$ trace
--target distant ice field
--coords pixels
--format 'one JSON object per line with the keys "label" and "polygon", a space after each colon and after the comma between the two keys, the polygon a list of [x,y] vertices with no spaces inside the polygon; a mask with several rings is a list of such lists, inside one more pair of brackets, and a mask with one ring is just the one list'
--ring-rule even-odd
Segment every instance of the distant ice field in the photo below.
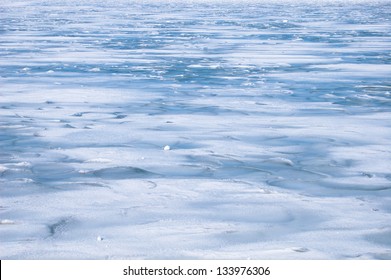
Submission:
{"label": "distant ice field", "polygon": [[193,1],[3,0],[0,4],[0,259],[391,259],[391,1]]}

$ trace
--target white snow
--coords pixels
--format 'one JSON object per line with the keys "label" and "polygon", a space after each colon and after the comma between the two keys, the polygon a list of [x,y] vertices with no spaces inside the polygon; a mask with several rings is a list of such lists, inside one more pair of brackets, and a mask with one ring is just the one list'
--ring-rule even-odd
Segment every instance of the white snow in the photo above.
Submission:
{"label": "white snow", "polygon": [[0,241],[0,259],[391,259],[391,49],[391,6],[389,1],[305,1],[217,0],[171,1],[25,0],[3,0],[0,5]]}
{"label": "white snow", "polygon": [[15,222],[11,220],[5,219],[4,220],[0,220],[0,224],[3,225],[8,225],[16,223]]}

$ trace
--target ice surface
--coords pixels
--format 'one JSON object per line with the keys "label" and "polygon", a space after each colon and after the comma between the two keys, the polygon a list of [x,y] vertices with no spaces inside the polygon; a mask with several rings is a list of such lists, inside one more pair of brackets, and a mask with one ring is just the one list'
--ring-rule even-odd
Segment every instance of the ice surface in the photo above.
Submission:
{"label": "ice surface", "polygon": [[0,8],[0,259],[7,259],[236,259],[391,259],[391,1],[158,1],[38,0],[32,1],[2,0]]}

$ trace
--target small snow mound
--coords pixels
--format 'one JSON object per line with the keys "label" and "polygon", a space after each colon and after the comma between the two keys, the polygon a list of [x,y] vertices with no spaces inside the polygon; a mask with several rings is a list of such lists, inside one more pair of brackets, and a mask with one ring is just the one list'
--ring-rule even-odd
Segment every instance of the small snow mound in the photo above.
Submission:
{"label": "small snow mound", "polygon": [[8,171],[8,168],[2,165],[0,165],[0,173],[5,172],[7,169]]}
{"label": "small snow mound", "polygon": [[102,236],[97,236],[97,241],[103,241],[104,240]]}
{"label": "small snow mound", "polygon": [[171,150],[171,147],[168,145],[167,145],[162,149],[165,151]]}
{"label": "small snow mound", "polygon": [[89,163],[110,163],[111,161],[111,160],[103,158],[95,158],[87,160],[84,162]]}
{"label": "small snow mound", "polygon": [[4,220],[0,220],[0,224],[4,224],[2,225],[9,224],[14,224],[16,223],[12,220],[6,219],[2,219]]}
{"label": "small snow mound", "polygon": [[34,183],[34,180],[30,178],[21,178],[17,180],[20,181],[22,183]]}
{"label": "small snow mound", "polygon": [[20,162],[15,164],[15,166],[22,167],[30,167],[31,165],[31,163],[24,161],[25,162]]}
{"label": "small snow mound", "polygon": [[277,157],[275,158],[271,158],[267,161],[274,163],[281,164],[289,166],[293,166],[295,164],[292,161],[286,158],[281,157]]}

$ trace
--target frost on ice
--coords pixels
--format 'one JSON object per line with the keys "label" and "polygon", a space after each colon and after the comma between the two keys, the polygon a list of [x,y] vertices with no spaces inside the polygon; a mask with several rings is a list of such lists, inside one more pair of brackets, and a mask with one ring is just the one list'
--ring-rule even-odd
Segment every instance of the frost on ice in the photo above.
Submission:
{"label": "frost on ice", "polygon": [[391,126],[391,83],[391,7],[389,1],[306,1],[183,1],[20,1],[2,0],[0,9],[0,259],[156,259],[161,258],[250,259],[391,259]]}

